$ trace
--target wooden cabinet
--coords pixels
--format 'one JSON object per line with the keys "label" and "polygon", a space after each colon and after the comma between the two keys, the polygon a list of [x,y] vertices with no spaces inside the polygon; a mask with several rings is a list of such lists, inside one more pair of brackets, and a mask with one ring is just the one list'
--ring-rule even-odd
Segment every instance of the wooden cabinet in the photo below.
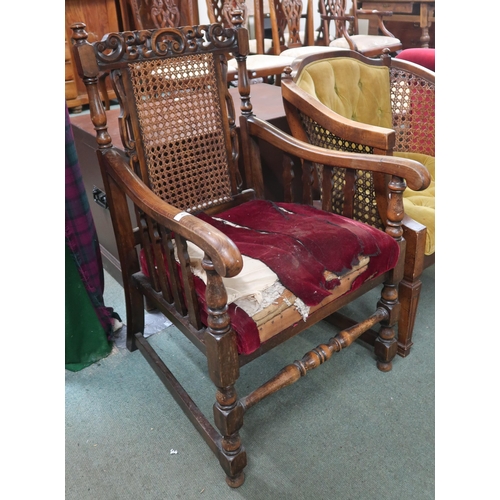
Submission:
{"label": "wooden cabinet", "polygon": [[[65,0],[65,39],[66,49],[65,53],[66,57],[65,64],[66,69],[65,74],[65,86],[66,102],[69,109],[78,108],[85,104],[88,104],[87,94],[83,83],[78,76],[72,57],[71,48],[71,24],[75,22],[85,22],[89,35],[89,43],[101,39],[104,34],[114,31],[119,31],[120,23],[118,0]],[[107,86],[108,98],[115,98],[108,81]]]}
{"label": "wooden cabinet", "polygon": [[[417,0],[413,1],[403,0],[391,0],[387,1],[373,0],[357,0],[357,7],[369,10],[392,11],[393,15],[384,19],[384,23],[388,30],[401,40],[404,49],[418,47],[426,47],[435,48],[435,43],[434,29],[435,27],[435,1],[427,0]],[[370,19],[368,34],[373,35],[378,34],[378,28],[376,19]],[[359,14],[358,19],[366,19],[369,17]]]}

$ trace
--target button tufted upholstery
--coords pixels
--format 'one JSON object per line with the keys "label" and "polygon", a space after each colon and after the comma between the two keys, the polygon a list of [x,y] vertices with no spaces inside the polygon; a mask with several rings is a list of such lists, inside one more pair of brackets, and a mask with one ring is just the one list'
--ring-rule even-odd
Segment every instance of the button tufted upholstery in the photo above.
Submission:
{"label": "button tufted upholstery", "polygon": [[411,153],[395,152],[394,156],[416,160],[423,164],[427,169],[431,176],[431,182],[428,188],[422,191],[416,192],[408,188],[404,191],[404,206],[405,212],[408,216],[426,226],[427,230],[425,244],[425,255],[432,255],[435,251],[435,241],[436,237],[435,224],[435,158],[431,156],[417,153]]}
{"label": "button tufted upholstery", "polygon": [[[384,66],[374,67],[354,59],[338,57],[340,58],[324,59],[313,62],[304,67],[297,79],[296,84],[309,94],[315,97],[323,104],[343,117],[362,123],[383,127],[389,129],[393,128],[393,114],[390,95],[390,79],[389,68]],[[405,210],[411,218],[427,227],[426,249],[424,254],[429,255],[435,252],[434,191],[434,171],[435,159],[431,156],[413,152],[400,153],[393,153],[399,156],[417,160],[427,167],[432,177],[432,185],[424,191],[417,193],[406,190],[405,195]]]}
{"label": "button tufted upholstery", "polygon": [[302,71],[297,81],[297,85],[309,94],[313,96],[330,109],[347,118],[360,122],[388,128],[392,128],[392,113],[389,89],[389,71],[387,67],[372,67],[347,58],[338,58],[336,59],[326,59],[311,63]]}

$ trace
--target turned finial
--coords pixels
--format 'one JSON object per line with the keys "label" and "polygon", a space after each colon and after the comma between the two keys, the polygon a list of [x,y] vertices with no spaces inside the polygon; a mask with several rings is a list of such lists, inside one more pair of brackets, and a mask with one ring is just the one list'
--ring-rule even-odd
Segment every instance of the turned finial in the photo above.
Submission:
{"label": "turned finial", "polygon": [[391,57],[390,54],[390,49],[386,47],[386,48],[383,49],[383,52],[380,57],[381,61],[387,66],[390,66]]}
{"label": "turned finial", "polygon": [[244,23],[243,16],[243,11],[240,9],[236,9],[231,12],[231,22],[236,29],[240,28],[243,24]]}
{"label": "turned finial", "polygon": [[85,29],[86,28],[86,24],[82,22],[76,22],[78,23],[74,23],[70,26],[73,32],[72,39],[80,41],[89,39],[88,38],[88,34]]}
{"label": "turned finial", "polygon": [[286,66],[283,71],[284,73],[283,79],[292,79],[292,72],[293,70],[291,66]]}

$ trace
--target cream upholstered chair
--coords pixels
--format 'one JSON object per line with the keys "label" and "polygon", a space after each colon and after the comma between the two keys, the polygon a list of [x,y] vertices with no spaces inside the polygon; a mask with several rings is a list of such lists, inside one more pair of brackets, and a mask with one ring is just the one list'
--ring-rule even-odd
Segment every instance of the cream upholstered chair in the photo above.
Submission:
{"label": "cream upholstered chair", "polygon": [[[362,153],[392,155],[416,160],[426,166],[433,180],[426,190],[417,193],[408,188],[404,193],[406,254],[404,277],[399,286],[399,293],[402,311],[398,327],[398,353],[403,357],[409,354],[412,343],[412,335],[422,283],[420,277],[424,268],[434,263],[435,255],[435,73],[421,66],[384,55],[379,59],[367,58],[356,52],[339,50],[327,56],[313,55],[295,61],[293,78],[283,78],[282,93],[287,117],[292,134],[296,137],[327,148]],[[346,179],[340,174],[335,178],[333,190],[352,181],[358,188],[358,206],[352,207],[355,217],[379,227],[385,227],[386,222],[380,212],[388,201],[384,178],[376,175],[369,179]],[[334,211],[339,209],[334,198],[332,202]],[[321,181],[317,179],[317,189],[321,192]]]}
{"label": "cream upholstered chair", "polygon": [[[270,10],[270,14],[273,42],[273,53],[283,57],[294,58],[300,57],[308,54],[328,52],[335,49],[314,44],[313,6],[312,0],[307,0],[305,16],[303,14],[303,0],[268,0]],[[301,30],[301,21],[305,17],[305,30]]]}
{"label": "cream upholstered chair", "polygon": [[[354,50],[366,56],[370,57],[379,56],[387,49],[392,53],[396,53],[402,49],[402,45],[401,41],[388,31],[383,22],[384,17],[392,16],[392,11],[369,10],[356,8],[356,1],[353,2],[352,13],[347,12],[347,0],[319,0],[318,4],[321,20],[321,26],[318,35],[318,42],[331,47]],[[378,27],[381,34],[377,35],[368,35],[360,34],[358,28],[358,13],[378,18]],[[330,32],[330,25],[332,21],[335,29]]]}
{"label": "cream upholstered chair", "polygon": [[[279,84],[281,75],[286,67],[290,65],[293,61],[292,57],[281,59],[272,54],[264,53],[269,49],[271,44],[264,39],[263,26],[263,13],[261,8],[262,0],[257,0],[254,2],[248,2],[255,4],[252,10],[254,14],[256,38],[249,41],[249,54],[247,58],[247,70],[251,79],[260,78],[267,80],[274,79],[275,83]],[[247,28],[249,11],[247,4],[244,0],[206,0],[208,17],[211,23],[218,23],[227,28],[234,28],[233,13],[236,10],[240,11],[243,19],[244,27]],[[237,77],[237,61],[233,59],[228,61],[228,78],[232,79]]]}

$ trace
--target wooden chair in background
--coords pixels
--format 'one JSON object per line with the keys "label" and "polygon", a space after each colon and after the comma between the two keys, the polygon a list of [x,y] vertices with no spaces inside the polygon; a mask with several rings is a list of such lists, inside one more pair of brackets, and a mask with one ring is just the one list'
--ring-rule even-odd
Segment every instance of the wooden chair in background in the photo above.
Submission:
{"label": "wooden chair in background", "polygon": [[[249,54],[247,58],[247,68],[251,79],[262,78],[266,81],[280,85],[281,75],[286,67],[290,65],[293,61],[292,57],[281,59],[276,57],[276,55],[267,53],[266,46],[269,51],[269,43],[264,37],[262,0],[256,0],[248,3],[253,3],[251,11],[254,13],[254,26],[256,38],[249,41]],[[208,17],[211,23],[218,23],[227,28],[233,28],[232,17],[231,12],[236,9],[242,12],[244,27],[247,28],[248,22],[248,9],[245,0],[206,0]],[[234,59],[229,61],[230,78],[237,73],[237,63]]]}
{"label": "wooden chair in background", "polygon": [[[91,116],[99,148],[97,152],[120,257],[127,316],[127,346],[132,352],[138,348],[219,460],[231,488],[243,484],[246,453],[239,432],[250,408],[275,392],[291,384],[345,348],[379,322],[381,327],[373,348],[379,370],[390,371],[396,351],[395,329],[399,315],[398,288],[405,252],[402,234],[404,178],[411,189],[422,190],[431,182],[426,169],[416,161],[388,156],[364,155],[327,150],[293,138],[253,114],[246,64],[248,53],[248,32],[242,25],[241,10],[233,13],[234,30],[217,24],[113,34],[89,45],[85,23],[73,23],[73,52],[89,95]],[[239,396],[236,387],[240,368],[308,328],[378,286],[382,293],[371,314],[351,327],[332,334],[332,338],[277,372],[275,376],[245,396]],[[156,306],[207,357],[207,370],[214,387],[213,423],[204,415],[144,335],[144,299]],[[391,194],[384,211],[385,232],[344,215],[332,214],[328,195],[321,209],[314,208],[310,182],[314,164],[322,164],[324,184],[331,182],[334,169],[343,168],[351,175],[361,171],[389,175],[388,188]],[[281,150],[289,161],[284,161],[284,203],[265,201],[259,150],[265,142]],[[127,159],[113,145],[107,129],[107,118],[97,90],[99,73],[110,73],[120,107],[119,127]],[[234,56],[237,61],[241,113],[238,141],[235,107],[226,83],[227,59]],[[237,165],[241,155],[244,165],[246,186]],[[271,299],[269,305],[251,299],[260,295]]]}
{"label": "wooden chair in background", "polygon": [[[388,31],[382,18],[392,16],[392,11],[357,9],[355,2],[350,13],[347,9],[347,0],[318,0],[318,7],[321,19],[321,25],[318,34],[317,43],[332,47],[354,50],[368,57],[373,57],[381,55],[387,50],[391,53],[396,53],[402,49],[402,42]],[[380,35],[364,35],[359,33],[357,17],[359,13],[377,18]],[[329,30],[332,23],[335,30]]]}
{"label": "wooden chair in background", "polygon": [[[314,41],[313,6],[312,0],[308,0],[305,13],[303,10],[303,4],[302,0],[268,0],[270,8],[270,15],[273,43],[273,52],[278,55],[295,58],[312,53],[329,52],[336,49],[315,45]],[[302,20],[305,20],[305,29],[301,30]]]}
{"label": "wooden chair in background", "polygon": [[272,38],[266,38],[264,32],[264,23],[265,9],[264,0],[206,0],[207,8],[207,12],[211,23],[217,22],[227,27],[232,27],[231,14],[233,10],[238,9],[242,11],[245,27],[250,31],[250,26],[251,20],[254,35],[249,41],[249,54],[272,54]]}
{"label": "wooden chair in background", "polygon": [[[412,336],[422,284],[420,277],[424,269],[435,262],[435,74],[423,67],[407,61],[384,56],[380,59],[367,58],[354,51],[341,50],[324,57],[320,55],[306,57],[296,61],[292,76],[282,80],[282,92],[286,114],[292,135],[302,140],[331,149],[416,159],[427,167],[432,178],[430,186],[422,192],[405,191],[404,201],[406,214],[403,223],[406,251],[404,277],[399,286],[399,294],[402,310],[398,328],[398,354],[407,356],[413,343]],[[348,181],[341,172],[335,179],[333,190],[337,194],[343,182],[352,182],[358,192],[355,206],[351,208],[355,218],[383,229],[387,225],[383,215],[388,197],[384,177],[377,174]],[[345,209],[333,193],[331,210],[336,211]]]}
{"label": "wooden chair in background", "polygon": [[169,27],[175,27],[199,24],[198,0],[120,0],[120,9],[124,26],[127,29],[135,30],[150,29]]}

